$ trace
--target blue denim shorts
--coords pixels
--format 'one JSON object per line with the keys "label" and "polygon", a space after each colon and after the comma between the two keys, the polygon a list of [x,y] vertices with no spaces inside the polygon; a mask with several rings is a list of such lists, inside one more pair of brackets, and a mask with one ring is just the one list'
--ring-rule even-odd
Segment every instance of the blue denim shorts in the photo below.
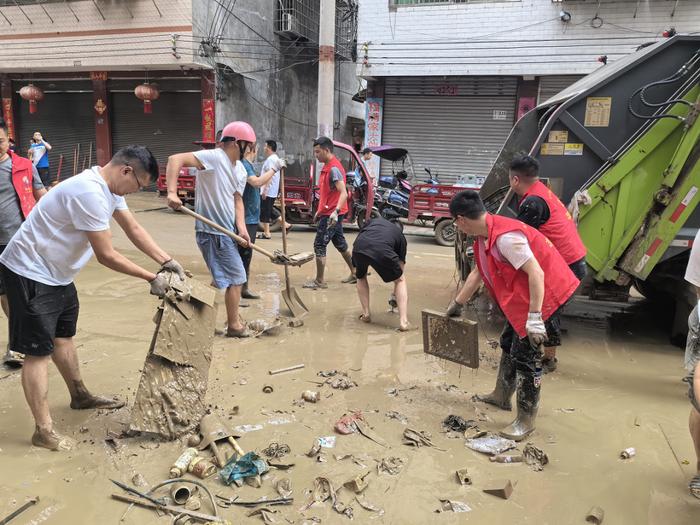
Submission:
{"label": "blue denim shorts", "polygon": [[196,241],[208,268],[212,276],[214,287],[221,289],[226,289],[232,286],[238,286],[243,285],[246,281],[246,275],[243,263],[238,250],[237,245],[231,238],[227,236],[203,232],[196,232]]}

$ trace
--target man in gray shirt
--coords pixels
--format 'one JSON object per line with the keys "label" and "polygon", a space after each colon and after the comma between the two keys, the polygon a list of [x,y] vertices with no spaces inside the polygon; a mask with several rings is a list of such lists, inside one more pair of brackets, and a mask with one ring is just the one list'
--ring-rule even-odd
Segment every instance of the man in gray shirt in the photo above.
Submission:
{"label": "man in gray shirt", "polygon": [[[20,166],[28,170],[31,165],[32,181],[23,181],[27,189],[31,186],[33,200],[38,201],[46,192],[36,168],[30,161],[9,152],[10,143],[6,124],[0,120],[0,254],[4,250],[12,237],[20,227],[25,218],[19,196],[17,186],[17,181],[13,181],[13,163],[16,172]],[[12,351],[9,346],[3,360],[4,364],[17,366],[22,364],[22,355]],[[0,277],[0,303],[5,314],[9,318],[8,302],[6,297],[4,284]],[[25,205],[28,209],[33,205],[31,197],[27,195],[25,199],[31,201]]]}

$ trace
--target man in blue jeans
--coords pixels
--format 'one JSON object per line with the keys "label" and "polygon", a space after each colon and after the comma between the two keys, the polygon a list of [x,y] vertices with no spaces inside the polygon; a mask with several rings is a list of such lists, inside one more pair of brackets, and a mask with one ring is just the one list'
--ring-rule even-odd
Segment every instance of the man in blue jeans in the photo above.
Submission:
{"label": "man in blue jeans", "polygon": [[341,282],[355,285],[357,281],[352,261],[352,256],[343,232],[342,225],[343,220],[348,211],[346,182],[345,171],[341,163],[333,153],[334,146],[332,140],[327,137],[319,137],[314,142],[314,155],[319,162],[324,164],[319,177],[319,190],[320,196],[317,210],[314,218],[318,219],[317,232],[314,244],[314,251],[316,258],[316,277],[304,284],[304,288],[318,289],[328,287],[324,279],[327,247],[330,241],[341,254],[350,270],[350,276]]}

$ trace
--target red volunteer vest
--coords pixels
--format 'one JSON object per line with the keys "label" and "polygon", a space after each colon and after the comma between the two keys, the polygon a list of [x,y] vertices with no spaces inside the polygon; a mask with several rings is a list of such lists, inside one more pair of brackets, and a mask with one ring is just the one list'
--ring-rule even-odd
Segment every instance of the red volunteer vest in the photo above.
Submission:
{"label": "red volunteer vest", "polygon": [[554,245],[568,265],[581,260],[586,254],[586,249],[579,235],[575,224],[570,214],[564,205],[554,193],[545,185],[538,180],[523,196],[523,200],[529,196],[536,196],[542,198],[548,206],[550,213],[550,217],[539,229]]}
{"label": "red volunteer vest", "polygon": [[23,219],[26,219],[36,203],[33,193],[33,173],[31,161],[12,152],[8,151],[12,161],[12,183],[18,197]]}
{"label": "red volunteer vest", "polygon": [[[337,168],[343,175],[343,181],[346,185],[346,180],[345,171],[340,161],[334,155],[331,160],[325,163],[321,171],[319,180],[320,192],[318,212],[318,217],[326,216],[330,216],[336,208],[339,200],[340,194],[335,188],[331,189],[330,182],[330,172],[333,167]],[[347,200],[339,214],[346,214],[348,210]]]}
{"label": "red volunteer vest", "polygon": [[578,286],[579,282],[551,241],[535,229],[517,220],[495,215],[487,214],[488,237],[485,241],[485,252],[486,268],[482,267],[481,244],[478,240],[474,243],[474,256],[480,273],[487,288],[505,315],[511,325],[521,338],[526,336],[525,327],[529,310],[530,299],[528,277],[524,271],[515,269],[506,259],[501,260],[493,255],[492,250],[499,236],[509,232],[520,231],[526,236],[533,254],[544,273],[544,298],[542,306],[542,317],[545,321],[572,296]]}

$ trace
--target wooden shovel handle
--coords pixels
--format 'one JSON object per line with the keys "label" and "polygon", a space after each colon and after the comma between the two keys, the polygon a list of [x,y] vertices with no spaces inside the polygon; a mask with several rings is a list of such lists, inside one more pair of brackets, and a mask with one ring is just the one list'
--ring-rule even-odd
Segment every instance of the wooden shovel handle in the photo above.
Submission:
{"label": "wooden shovel handle", "polygon": [[[183,205],[177,210],[189,215],[226,235],[230,237],[240,244],[245,244],[246,240],[235,233],[225,228],[213,221],[189,209]],[[275,258],[274,254],[251,242],[248,243],[250,248],[262,254],[271,259]]]}

